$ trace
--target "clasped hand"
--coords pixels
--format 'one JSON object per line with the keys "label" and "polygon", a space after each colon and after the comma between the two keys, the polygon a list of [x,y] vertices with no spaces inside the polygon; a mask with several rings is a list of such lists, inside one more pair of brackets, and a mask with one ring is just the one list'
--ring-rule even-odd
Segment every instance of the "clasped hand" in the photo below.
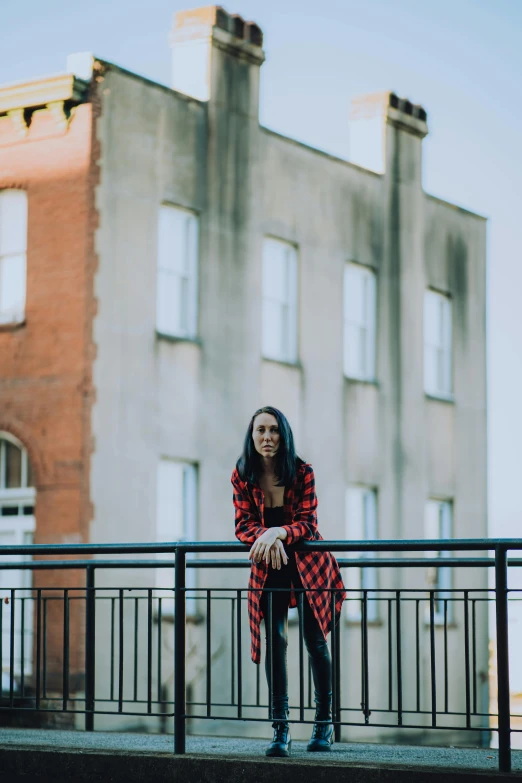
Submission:
{"label": "clasped hand", "polygon": [[258,563],[263,559],[274,568],[280,569],[282,561],[285,566],[288,562],[288,558],[278,533],[278,528],[269,528],[259,537],[252,546],[249,552],[249,557],[253,562]]}

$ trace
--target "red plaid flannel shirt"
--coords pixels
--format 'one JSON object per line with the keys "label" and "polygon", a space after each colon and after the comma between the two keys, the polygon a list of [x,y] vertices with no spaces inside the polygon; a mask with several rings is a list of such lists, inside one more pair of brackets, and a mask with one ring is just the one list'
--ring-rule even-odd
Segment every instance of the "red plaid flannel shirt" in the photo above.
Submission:
{"label": "red plaid flannel shirt", "polygon": [[[335,611],[335,624],[338,620],[342,605],[346,595],[338,564],[334,556],[326,551],[295,553],[297,567],[304,587],[316,590],[306,593],[314,614],[325,637],[331,629],[332,613],[332,590],[336,590]],[[288,535],[283,545],[294,544],[301,540],[323,540],[317,528],[317,502],[314,473],[310,464],[298,462],[296,482],[284,491],[284,527]],[[236,467],[231,478],[235,511],[235,535],[243,544],[252,545],[266,529],[264,525],[264,494],[258,486],[242,480]],[[261,663],[261,643],[260,624],[263,616],[260,605],[262,592],[268,573],[268,565],[263,560],[259,563],[252,563],[248,588],[248,610],[251,638],[251,656],[254,663]],[[291,589],[290,607],[297,606],[295,592]]]}

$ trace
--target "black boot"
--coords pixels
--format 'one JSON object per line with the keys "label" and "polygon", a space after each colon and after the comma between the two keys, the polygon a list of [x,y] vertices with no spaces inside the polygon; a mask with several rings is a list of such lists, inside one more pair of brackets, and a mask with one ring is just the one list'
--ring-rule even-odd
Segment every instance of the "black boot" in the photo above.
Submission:
{"label": "black boot", "polygon": [[272,725],[274,729],[274,735],[271,743],[264,754],[271,757],[288,757],[290,753],[292,741],[290,735],[290,730],[287,718],[289,712],[285,712],[274,716],[274,722]]}
{"label": "black boot", "polygon": [[317,691],[316,694],[316,708],[315,721],[311,738],[307,746],[307,750],[313,752],[319,752],[330,751],[332,745],[334,740],[334,728],[332,723],[331,698],[331,691],[324,700],[324,702],[317,699]]}

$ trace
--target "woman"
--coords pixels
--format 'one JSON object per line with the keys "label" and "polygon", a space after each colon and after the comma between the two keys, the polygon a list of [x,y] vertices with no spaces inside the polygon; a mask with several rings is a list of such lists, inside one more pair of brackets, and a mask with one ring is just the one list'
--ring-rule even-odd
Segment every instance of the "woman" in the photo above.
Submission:
{"label": "woman", "polygon": [[[289,756],[291,741],[288,720],[287,664],[286,660],[288,607],[298,606],[304,628],[304,639],[310,659],[314,684],[316,711],[312,737],[307,747],[308,751],[328,751],[333,743],[332,706],[332,666],[326,638],[332,624],[332,591],[335,590],[335,623],[337,623],[345,595],[344,587],[337,562],[330,552],[294,552],[294,545],[305,540],[323,540],[317,529],[315,484],[313,468],[296,455],[291,428],[285,416],[274,407],[264,407],[255,412],[248,427],[243,450],[231,477],[234,490],[235,534],[241,542],[251,546],[249,556],[252,561],[248,597],[252,660],[258,664],[260,660],[260,621],[265,620],[267,653],[265,657],[265,666],[271,701],[274,737],[266,752],[267,756]],[[297,602],[295,589],[305,591],[303,598]],[[270,628],[269,588],[278,588],[272,592]],[[272,682],[270,682],[270,646],[272,651]]]}

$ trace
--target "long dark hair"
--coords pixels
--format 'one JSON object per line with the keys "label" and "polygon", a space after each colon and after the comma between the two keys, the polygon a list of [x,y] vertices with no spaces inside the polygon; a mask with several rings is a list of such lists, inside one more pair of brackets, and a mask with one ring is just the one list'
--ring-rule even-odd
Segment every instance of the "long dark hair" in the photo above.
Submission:
{"label": "long dark hair", "polygon": [[297,469],[297,464],[304,462],[296,453],[292,431],[288,421],[282,412],[271,406],[266,406],[257,410],[253,415],[248,426],[244,441],[243,451],[236,464],[241,480],[257,484],[261,471],[261,461],[259,453],[256,451],[252,436],[255,417],[263,413],[270,414],[276,418],[279,427],[280,441],[279,449],[276,456],[276,466],[275,470],[278,481],[277,486],[291,486],[296,479]]}

